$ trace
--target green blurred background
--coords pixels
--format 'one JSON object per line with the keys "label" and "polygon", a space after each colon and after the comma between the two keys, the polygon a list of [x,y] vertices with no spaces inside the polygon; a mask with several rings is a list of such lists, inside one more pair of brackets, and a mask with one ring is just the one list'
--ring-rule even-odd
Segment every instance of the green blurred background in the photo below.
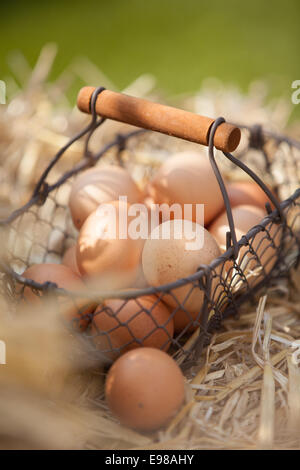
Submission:
{"label": "green blurred background", "polygon": [[[75,57],[86,56],[101,68],[108,77],[122,89],[142,73],[151,72],[156,76],[159,86],[171,94],[194,91],[200,87],[203,79],[207,77],[216,77],[227,83],[235,83],[245,90],[251,81],[262,78],[268,81],[271,96],[282,95],[291,96],[291,82],[300,78],[300,27],[300,0],[249,0],[110,0],[60,1],[56,0],[39,2],[29,0],[1,2],[0,25],[0,78],[8,73],[7,57],[11,50],[20,49],[33,66],[42,46],[48,42],[56,42],[60,50],[54,66],[53,77],[62,71]],[[292,112],[300,117],[300,104]]]}

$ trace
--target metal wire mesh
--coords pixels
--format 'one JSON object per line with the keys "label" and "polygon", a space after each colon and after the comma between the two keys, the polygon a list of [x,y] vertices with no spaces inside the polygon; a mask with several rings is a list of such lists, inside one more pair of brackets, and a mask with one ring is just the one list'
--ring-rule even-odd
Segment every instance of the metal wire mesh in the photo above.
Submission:
{"label": "metal wire mesh", "polygon": [[[147,180],[166,157],[190,144],[168,137],[149,132],[134,130],[125,135],[119,135],[93,155],[89,149],[89,142],[94,132],[105,120],[98,120],[93,112],[91,124],[75,137],[56,155],[41,177],[29,202],[1,223],[1,244],[4,254],[1,264],[1,290],[15,301],[24,301],[28,288],[37,296],[44,298],[43,294],[51,292],[57,297],[57,308],[69,312],[64,318],[71,321],[72,331],[85,330],[80,336],[86,339],[94,356],[104,358],[109,362],[125,351],[138,346],[155,346],[189,359],[198,355],[209,341],[210,335],[228,315],[236,314],[241,304],[274,279],[286,274],[292,266],[297,264],[300,252],[300,191],[299,186],[300,144],[284,137],[266,132],[260,126],[244,127],[241,149],[235,158],[229,154],[217,154],[216,176],[222,181],[222,174],[234,175],[243,171],[252,172],[271,186],[283,202],[272,212],[270,204],[266,206],[266,217],[239,240],[234,239],[234,226],[227,241],[227,250],[208,266],[199,266],[198,271],[191,276],[163,286],[135,288],[126,291],[102,292],[66,291],[52,282],[38,283],[22,277],[23,271],[33,264],[44,263],[60,263],[65,250],[76,240],[76,231],[72,223],[68,205],[70,189],[75,176],[85,169],[106,161],[114,161]],[[48,174],[71,144],[86,135],[86,143],[82,161],[51,185],[47,183]],[[194,296],[201,297],[201,308],[194,312],[188,306]],[[215,159],[212,130],[209,150],[211,161]],[[158,310],[164,310],[164,315],[157,315]],[[225,200],[227,212],[231,213]]]}

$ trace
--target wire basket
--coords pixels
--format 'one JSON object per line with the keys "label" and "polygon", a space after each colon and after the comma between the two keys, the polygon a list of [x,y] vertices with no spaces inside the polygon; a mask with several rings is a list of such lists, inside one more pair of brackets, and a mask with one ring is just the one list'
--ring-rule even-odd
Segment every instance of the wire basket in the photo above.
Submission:
{"label": "wire basket", "polygon": [[[222,117],[213,121],[203,117],[199,129],[199,116],[108,91],[102,88],[92,89],[88,87],[80,92],[78,103],[81,110],[92,113],[91,123],[68,142],[54,157],[41,176],[29,201],[1,222],[1,244],[4,253],[1,262],[1,290],[15,302],[23,301],[26,289],[43,298],[52,293],[60,310],[64,304],[69,313],[72,304],[71,328],[88,346],[91,357],[110,363],[122,353],[135,347],[154,345],[175,354],[179,363],[189,364],[198,357],[205,345],[209,344],[210,336],[227,316],[237,314],[240,306],[273,280],[285,275],[298,263],[300,252],[300,144],[292,139],[263,130],[261,126],[228,125]],[[104,161],[124,166],[145,178],[149,178],[164,158],[187,145],[193,145],[163,134],[167,134],[207,145],[209,158],[223,196],[230,229],[225,252],[209,265],[201,266],[190,276],[165,285],[114,291],[68,291],[51,282],[38,283],[21,275],[26,268],[37,263],[60,263],[65,250],[77,238],[68,206],[71,183],[80,172]],[[266,206],[266,216],[243,237],[237,240],[228,194],[222,176],[223,172],[231,175],[246,173],[264,190],[270,201]],[[90,151],[90,138],[107,117],[145,128],[116,135],[97,152]],[[85,142],[82,158],[78,164],[50,184],[48,174],[71,145],[84,136]],[[189,298],[196,295],[203,299],[197,312],[190,313]],[[158,320],[156,312],[159,305],[168,306],[168,315],[165,321]],[[179,118],[175,127],[171,119],[161,120],[168,112]],[[242,138],[236,158],[229,152],[238,146],[241,128]],[[223,151],[216,164],[215,153],[216,147]],[[147,335],[140,334],[140,324],[147,326]],[[174,331],[174,325],[183,319],[184,326]],[[163,133],[149,132],[149,129]],[[132,314],[128,318],[128,308]],[[187,118],[189,125],[184,127]],[[197,126],[190,125],[197,121]],[[113,103],[110,98],[118,101]]]}

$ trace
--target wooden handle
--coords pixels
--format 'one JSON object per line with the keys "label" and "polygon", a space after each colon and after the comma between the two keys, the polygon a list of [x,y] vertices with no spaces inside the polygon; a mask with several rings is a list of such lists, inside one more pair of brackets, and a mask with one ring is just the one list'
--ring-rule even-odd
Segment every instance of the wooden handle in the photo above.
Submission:
{"label": "wooden handle", "polygon": [[[210,118],[182,110],[149,101],[144,99],[132,97],[127,95],[107,90],[103,90],[96,99],[95,109],[98,115],[110,119],[181,138],[190,141],[206,145],[208,145],[209,132],[214,120]],[[214,144],[216,148],[225,152],[231,152],[236,149],[240,141],[241,133],[239,128],[225,122],[217,128],[214,139]],[[77,102],[78,108],[85,113],[91,113],[90,105],[92,95],[95,89],[94,87],[83,87],[78,94]]]}

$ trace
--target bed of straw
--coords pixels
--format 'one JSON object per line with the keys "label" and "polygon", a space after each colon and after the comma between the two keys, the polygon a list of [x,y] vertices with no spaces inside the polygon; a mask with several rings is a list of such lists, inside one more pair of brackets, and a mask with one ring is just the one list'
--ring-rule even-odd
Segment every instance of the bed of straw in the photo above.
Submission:
{"label": "bed of straw", "polygon": [[[186,403],[167,427],[153,434],[142,434],[122,427],[107,409],[104,398],[105,371],[79,351],[75,339],[62,328],[49,299],[47,311],[25,310],[3,296],[0,300],[0,339],[5,341],[7,346],[7,365],[0,365],[0,448],[57,449],[63,448],[94,449],[300,449],[300,271],[293,270],[288,278],[279,280],[266,291],[260,293],[255,302],[241,307],[238,318],[227,319],[202,354],[198,365],[189,370],[186,380]],[[100,70],[86,59],[79,59],[73,62],[56,81],[50,83],[48,77],[56,52],[55,46],[49,45],[43,49],[33,71],[28,65],[24,57],[17,52],[9,58],[12,74],[5,78],[9,94],[7,106],[0,106],[0,217],[4,217],[27,200],[38,177],[53,155],[71,136],[82,128],[88,118],[80,113],[67,98],[70,88],[84,84],[105,86],[111,89],[117,89]],[[196,112],[212,116],[224,115],[224,109],[229,111],[224,117],[235,122],[260,123],[271,129],[287,133],[296,138],[300,138],[300,122],[286,128],[292,105],[285,99],[277,99],[266,104],[267,88],[264,83],[253,83],[245,95],[235,88],[222,86],[219,82],[211,80],[203,84],[198,94],[175,97],[171,102]],[[163,94],[156,89],[155,78],[147,75],[140,77],[126,89],[127,93],[163,101]],[[79,161],[83,148],[80,141],[70,149],[54,172],[54,178]],[[119,129],[120,125],[106,122],[93,145],[100,145]]]}

